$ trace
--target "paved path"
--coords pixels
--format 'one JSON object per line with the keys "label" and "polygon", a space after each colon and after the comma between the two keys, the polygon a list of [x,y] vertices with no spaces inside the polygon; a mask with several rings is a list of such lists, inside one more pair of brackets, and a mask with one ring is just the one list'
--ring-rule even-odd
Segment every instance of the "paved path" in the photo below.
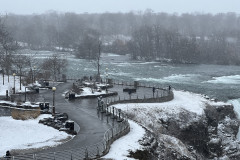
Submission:
{"label": "paved path", "polygon": [[[72,82],[67,82],[69,83],[63,83],[56,86],[55,102],[56,110],[57,112],[66,113],[69,115],[69,118],[76,122],[80,127],[80,130],[78,134],[70,141],[66,143],[53,148],[48,149],[40,152],[49,152],[65,150],[73,148],[77,148],[89,146],[95,144],[103,139],[103,136],[105,132],[109,127],[109,126],[98,118],[97,109],[96,111],[97,103],[97,99],[77,99],[73,101],[69,101],[62,96],[62,94],[66,91],[71,88]],[[44,91],[40,91],[40,95],[42,95],[45,99],[45,101],[52,103],[53,94],[51,90],[42,90]]]}
{"label": "paved path", "polygon": [[[69,118],[76,122],[80,126],[80,130],[77,135],[73,139],[68,142],[58,146],[39,151],[38,149],[35,153],[44,153],[51,152],[68,150],[72,149],[85,147],[93,145],[101,141],[103,138],[105,131],[110,127],[102,117],[97,114],[97,98],[83,99],[76,99],[72,101],[68,101],[67,99],[64,99],[63,93],[71,88],[73,82],[69,82],[67,83],[61,83],[56,86],[55,98],[55,102],[56,112],[67,113],[69,116]],[[145,88],[141,87],[137,89],[137,93],[132,94],[132,97],[135,97],[138,93],[139,98],[143,98],[145,94],[148,98],[152,97],[152,88]],[[116,91],[120,94],[117,96],[115,96],[116,100],[121,96],[121,99],[129,97],[128,93],[122,91],[126,86],[119,85],[115,85],[114,87],[108,90]],[[40,90],[40,97],[44,98],[45,102],[50,102],[50,105],[52,105],[53,97],[53,92],[50,90]],[[114,124],[113,122],[109,122],[109,124]],[[31,152],[33,151],[28,151]]]}

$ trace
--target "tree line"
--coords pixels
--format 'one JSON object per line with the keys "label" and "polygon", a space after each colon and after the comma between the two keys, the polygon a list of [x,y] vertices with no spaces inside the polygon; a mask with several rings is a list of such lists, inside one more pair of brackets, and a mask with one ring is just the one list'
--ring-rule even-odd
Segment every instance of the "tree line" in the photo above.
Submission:
{"label": "tree line", "polygon": [[201,63],[224,64],[240,64],[240,41],[239,37],[231,36],[227,36],[223,33],[216,32],[209,36],[187,35],[182,34],[179,30],[170,29],[155,25],[150,26],[142,26],[134,31],[132,35],[132,39],[127,43],[128,51],[131,55],[133,59],[143,59],[149,61],[155,60],[164,61],[168,61],[168,60],[179,63]]}
{"label": "tree line", "polygon": [[234,13],[218,14],[202,14],[198,13],[177,15],[179,14],[155,13],[149,9],[143,12],[89,14],[87,13],[82,14],[50,12],[38,15],[18,15],[10,14],[5,16],[5,26],[15,40],[23,44],[20,45],[34,49],[41,49],[53,50],[57,48],[64,50],[70,50],[75,52],[77,57],[81,58],[94,59],[97,55],[99,51],[99,44],[101,44],[101,52],[111,52],[121,54],[130,54],[133,59],[158,60],[170,59],[173,61],[184,63],[208,63],[231,64],[239,64],[240,36],[240,16]]}

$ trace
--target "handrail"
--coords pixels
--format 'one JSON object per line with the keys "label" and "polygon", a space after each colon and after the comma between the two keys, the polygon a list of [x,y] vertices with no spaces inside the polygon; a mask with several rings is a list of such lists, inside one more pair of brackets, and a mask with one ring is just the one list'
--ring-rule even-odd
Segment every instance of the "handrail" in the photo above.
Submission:
{"label": "handrail", "polygon": [[99,142],[95,144],[85,147],[78,148],[74,149],[69,149],[61,151],[44,153],[34,154],[29,154],[23,155],[13,156],[10,158],[0,158],[0,160],[29,160],[46,159],[44,160],[56,159],[60,160],[71,159],[86,160],[91,159],[98,158],[107,154],[110,148],[110,146],[114,141],[115,140],[122,136],[126,134],[130,131],[130,126],[127,119],[123,114],[119,114],[120,113],[116,110],[115,109],[115,113],[108,112],[109,116],[105,114],[106,118],[108,116],[115,119],[113,121],[118,117],[114,114],[118,114],[121,116],[117,118],[119,118],[123,120],[122,121],[118,123],[119,122],[115,122],[116,124],[110,128],[106,131],[105,131],[103,139]]}

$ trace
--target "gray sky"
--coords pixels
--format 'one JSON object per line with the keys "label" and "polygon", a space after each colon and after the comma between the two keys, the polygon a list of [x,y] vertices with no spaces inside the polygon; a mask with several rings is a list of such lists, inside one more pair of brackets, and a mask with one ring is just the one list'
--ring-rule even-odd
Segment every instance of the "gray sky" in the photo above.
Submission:
{"label": "gray sky", "polygon": [[206,13],[211,13],[215,14],[218,13],[235,12],[240,14],[240,0],[0,0],[0,14],[10,13],[23,14],[30,14],[34,13],[38,14],[43,13],[47,11],[53,10],[61,12],[69,12],[82,13],[87,12],[91,13],[114,12],[118,12],[139,11],[139,10],[143,11],[147,9],[151,9],[156,12],[179,13],[191,13],[195,12]]}

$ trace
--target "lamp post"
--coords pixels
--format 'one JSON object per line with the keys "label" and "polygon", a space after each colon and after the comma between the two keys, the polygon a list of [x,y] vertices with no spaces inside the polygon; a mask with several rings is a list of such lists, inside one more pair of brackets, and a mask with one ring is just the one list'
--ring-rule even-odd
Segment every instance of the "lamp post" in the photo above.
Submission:
{"label": "lamp post", "polygon": [[25,103],[26,101],[26,96],[27,92],[26,94],[26,89],[30,87],[25,86]]}
{"label": "lamp post", "polygon": [[108,73],[108,68],[106,68],[106,79],[105,84],[106,82],[105,86],[106,84],[106,94],[107,92],[107,85]]}
{"label": "lamp post", "polygon": [[52,115],[55,116],[55,95],[56,87],[52,87],[53,95],[53,102]]}
{"label": "lamp post", "polygon": [[15,94],[15,78],[16,74],[14,73],[13,72],[14,80],[14,85],[13,94]]}
{"label": "lamp post", "polygon": [[33,74],[34,80],[33,78],[34,82],[35,83],[36,78],[35,73],[36,67],[35,65],[33,68]]}

